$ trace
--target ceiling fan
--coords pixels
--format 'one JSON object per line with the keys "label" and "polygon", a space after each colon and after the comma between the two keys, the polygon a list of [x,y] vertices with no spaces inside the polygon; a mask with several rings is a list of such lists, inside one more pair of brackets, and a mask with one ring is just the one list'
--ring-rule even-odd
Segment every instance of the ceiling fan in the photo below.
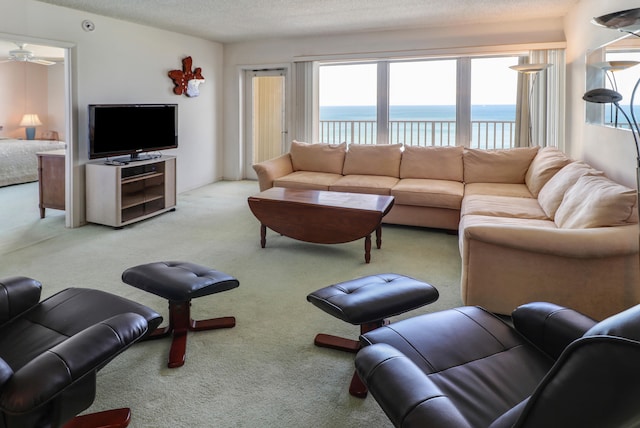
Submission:
{"label": "ceiling fan", "polygon": [[35,57],[33,52],[25,49],[25,44],[17,44],[18,48],[13,50],[9,51],[9,56],[4,61],[0,61],[0,63],[11,62],[13,61],[18,62],[28,62],[47,66],[55,64],[55,62],[41,58]]}

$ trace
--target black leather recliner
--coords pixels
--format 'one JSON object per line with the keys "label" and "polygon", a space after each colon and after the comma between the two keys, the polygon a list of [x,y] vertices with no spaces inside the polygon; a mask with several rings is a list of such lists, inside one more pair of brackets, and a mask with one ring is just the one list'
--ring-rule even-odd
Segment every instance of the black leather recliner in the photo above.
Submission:
{"label": "black leather recliner", "polygon": [[[95,398],[96,372],[119,354],[158,326],[163,318],[154,311],[133,301],[98,290],[74,288],[64,290],[40,302],[41,285],[38,281],[24,277],[0,278],[0,428],[59,427],[70,421],[67,426],[91,426],[94,422],[100,426],[127,426],[129,418],[129,409],[103,412],[96,416],[86,415],[74,420],[76,415],[88,408]],[[117,423],[106,425],[113,417],[122,419]]]}
{"label": "black leather recliner", "polygon": [[478,307],[463,307],[406,319],[375,330],[360,337],[364,347],[356,356],[357,371],[373,396],[396,427],[472,427],[599,428],[640,426],[640,304],[599,323],[570,309],[547,303],[531,303],[517,308],[512,315],[513,327],[490,313]]}

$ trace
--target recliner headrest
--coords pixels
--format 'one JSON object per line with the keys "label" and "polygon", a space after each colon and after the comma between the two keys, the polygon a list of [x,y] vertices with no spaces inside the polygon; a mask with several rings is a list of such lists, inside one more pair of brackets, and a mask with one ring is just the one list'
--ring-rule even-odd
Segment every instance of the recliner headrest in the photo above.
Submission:
{"label": "recliner headrest", "polygon": [[587,331],[582,337],[601,335],[604,335],[620,337],[638,341],[640,341],[640,305],[637,305],[610,317],[598,323]]}

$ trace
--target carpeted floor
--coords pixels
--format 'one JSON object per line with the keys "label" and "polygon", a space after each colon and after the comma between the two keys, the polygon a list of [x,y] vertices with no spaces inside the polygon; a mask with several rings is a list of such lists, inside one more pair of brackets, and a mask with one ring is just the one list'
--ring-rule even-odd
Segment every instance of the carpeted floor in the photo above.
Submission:
{"label": "carpeted floor", "polygon": [[132,408],[132,427],[389,427],[389,421],[371,397],[363,400],[351,397],[346,390],[354,368],[352,354],[314,347],[313,338],[318,331],[357,338],[359,328],[337,320],[306,302],[306,294],[329,284],[376,273],[395,272],[427,281],[440,290],[439,301],[391,320],[460,305],[460,261],[456,236],[438,230],[384,225],[382,250],[372,249],[371,264],[364,264],[362,240],[341,245],[318,245],[299,242],[269,231],[265,250],[259,247],[259,224],[248,209],[246,198],[257,191],[257,182],[219,182],[179,195],[177,210],[118,230],[93,224],[76,229],[65,229],[63,212],[48,209],[45,220],[38,217],[36,183],[0,189],[0,204],[14,211],[2,216],[0,276],[25,275],[42,281],[45,297],[71,285],[102,289],[144,303],[168,317],[166,301],[120,282],[121,271],[138,264],[163,260],[184,260],[210,266],[239,278],[240,288],[193,300],[192,313],[195,319],[234,315],[238,321],[234,329],[189,333],[186,362],[180,369],[166,368],[170,339],[138,343],[99,372],[97,398],[90,411],[127,406]]}

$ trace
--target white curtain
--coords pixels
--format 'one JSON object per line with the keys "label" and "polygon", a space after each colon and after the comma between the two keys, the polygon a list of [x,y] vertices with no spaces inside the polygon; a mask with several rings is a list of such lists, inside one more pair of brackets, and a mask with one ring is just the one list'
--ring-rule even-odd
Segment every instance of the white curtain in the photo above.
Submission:
{"label": "white curtain", "polygon": [[531,145],[537,145],[542,147],[549,146],[557,147],[562,150],[564,149],[565,99],[565,88],[566,76],[565,49],[554,49],[552,50],[537,50],[529,52],[529,63],[543,63],[552,64],[549,68],[537,74],[535,83],[531,75],[530,84],[534,84],[532,89],[531,110]]}
{"label": "white curtain", "polygon": [[316,142],[318,137],[318,110],[316,101],[318,92],[317,75],[317,63],[310,61],[293,62],[293,93],[292,126],[290,130],[290,139],[307,142]]}

